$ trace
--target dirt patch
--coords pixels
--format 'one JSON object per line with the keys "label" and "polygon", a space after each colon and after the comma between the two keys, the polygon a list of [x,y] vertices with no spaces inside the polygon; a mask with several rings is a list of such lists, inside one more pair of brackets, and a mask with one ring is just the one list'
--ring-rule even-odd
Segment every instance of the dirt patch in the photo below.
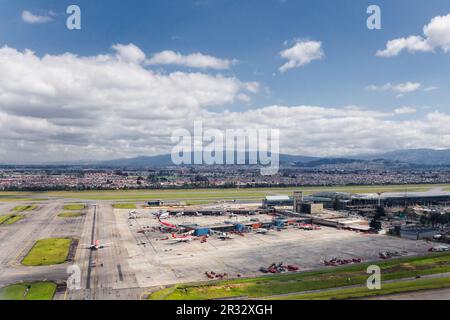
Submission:
{"label": "dirt patch", "polygon": [[72,239],[71,245],[69,251],[67,258],[67,262],[72,262],[75,256],[78,244],[79,244],[79,240],[77,239]]}

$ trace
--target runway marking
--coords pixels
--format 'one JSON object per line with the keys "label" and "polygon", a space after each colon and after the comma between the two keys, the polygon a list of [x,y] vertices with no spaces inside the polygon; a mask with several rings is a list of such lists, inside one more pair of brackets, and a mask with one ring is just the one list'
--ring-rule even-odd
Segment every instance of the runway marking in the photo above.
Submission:
{"label": "runway marking", "polygon": [[121,270],[121,265],[119,264],[117,264],[117,266],[119,278],[120,281],[123,281],[124,278],[123,277],[122,268]]}
{"label": "runway marking", "polygon": [[19,263],[19,258],[28,247],[28,245],[33,241],[28,241],[24,247],[20,251],[17,255],[9,264],[12,267],[20,267],[21,265],[21,260]]}
{"label": "runway marking", "polygon": [[[88,261],[88,266],[86,280],[86,289],[90,289],[91,272],[92,256],[93,252],[90,249]],[[98,206],[94,205],[94,210],[92,226],[91,237],[91,244],[94,243],[95,239],[94,240],[95,234],[95,229],[97,214],[97,207]]]}

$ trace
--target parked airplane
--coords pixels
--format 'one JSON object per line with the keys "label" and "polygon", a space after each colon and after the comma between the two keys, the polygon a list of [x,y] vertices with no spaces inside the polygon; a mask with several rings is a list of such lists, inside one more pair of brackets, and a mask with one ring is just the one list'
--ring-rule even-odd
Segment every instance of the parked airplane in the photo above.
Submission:
{"label": "parked airplane", "polygon": [[159,219],[164,219],[169,218],[170,215],[169,212],[165,211],[166,212],[162,211],[157,212],[159,213],[154,213],[155,216]]}
{"label": "parked airplane", "polygon": [[181,236],[190,236],[194,234],[195,232],[195,230],[192,230],[181,234]]}
{"label": "parked airplane", "polygon": [[450,251],[450,247],[442,245],[438,246],[436,246],[429,249],[430,252],[443,252]]}
{"label": "parked airplane", "polygon": [[215,231],[211,233],[219,239],[222,240],[228,240],[233,239],[228,233],[224,232],[221,232]]}
{"label": "parked airplane", "polygon": [[178,236],[174,233],[172,233],[172,239],[171,239],[172,241],[181,242],[188,242],[193,240],[193,238],[194,237],[185,235],[181,236]]}
{"label": "parked airplane", "polygon": [[266,234],[270,231],[269,230],[264,228],[260,228],[256,230],[256,233],[259,234]]}
{"label": "parked airplane", "polygon": [[161,220],[160,221],[159,219],[160,225],[161,223],[163,228],[167,228],[171,230],[174,230],[178,231],[179,229],[176,225],[166,222],[165,222]]}

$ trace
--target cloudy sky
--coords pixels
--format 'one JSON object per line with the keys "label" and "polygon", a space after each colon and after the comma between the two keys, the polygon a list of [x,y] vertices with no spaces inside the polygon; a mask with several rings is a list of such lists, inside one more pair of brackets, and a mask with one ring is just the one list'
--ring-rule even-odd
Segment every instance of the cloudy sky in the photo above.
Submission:
{"label": "cloudy sky", "polygon": [[[421,1],[417,0],[376,1],[280,0],[185,0],[76,1],[81,9],[82,29],[69,31],[66,27],[66,9],[73,1],[57,0],[26,1],[20,0],[0,0],[0,163],[34,163],[65,160],[104,159],[169,153],[173,146],[170,141],[171,132],[181,128],[191,129],[195,120],[203,120],[206,127],[222,130],[240,128],[271,128],[280,130],[282,153],[320,156],[336,156],[387,151],[408,148],[450,148],[450,5],[448,0]],[[367,7],[375,2],[382,8],[382,30],[370,30],[366,27]]]}

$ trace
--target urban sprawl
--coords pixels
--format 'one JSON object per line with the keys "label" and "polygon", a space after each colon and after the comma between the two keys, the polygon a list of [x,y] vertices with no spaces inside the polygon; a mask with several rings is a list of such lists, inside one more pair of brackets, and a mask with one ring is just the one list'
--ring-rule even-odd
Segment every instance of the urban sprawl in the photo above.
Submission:
{"label": "urban sprawl", "polygon": [[357,185],[402,184],[425,184],[446,183],[450,182],[450,168],[424,169],[364,169],[358,170],[324,169],[282,168],[277,175],[269,176],[262,176],[256,167],[232,167],[195,167],[131,170],[119,169],[49,168],[0,168],[0,190],[5,191],[78,190],[152,189],[163,188],[207,188],[264,187]]}

